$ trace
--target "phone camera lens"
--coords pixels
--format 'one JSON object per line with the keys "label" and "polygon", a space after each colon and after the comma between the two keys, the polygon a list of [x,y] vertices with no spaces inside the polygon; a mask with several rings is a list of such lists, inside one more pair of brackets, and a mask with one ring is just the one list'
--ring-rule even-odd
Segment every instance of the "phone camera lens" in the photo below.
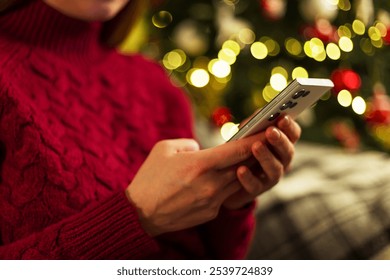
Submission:
{"label": "phone camera lens", "polygon": [[305,95],[306,90],[303,89],[297,92],[293,95],[293,99],[297,99],[303,95],[304,93]]}
{"label": "phone camera lens", "polygon": [[295,107],[297,104],[297,102],[289,101],[288,102],[283,104],[280,108],[281,111],[286,110],[286,109]]}
{"label": "phone camera lens", "polygon": [[274,114],[273,114],[269,117],[268,121],[272,121],[279,117],[280,113],[278,112]]}

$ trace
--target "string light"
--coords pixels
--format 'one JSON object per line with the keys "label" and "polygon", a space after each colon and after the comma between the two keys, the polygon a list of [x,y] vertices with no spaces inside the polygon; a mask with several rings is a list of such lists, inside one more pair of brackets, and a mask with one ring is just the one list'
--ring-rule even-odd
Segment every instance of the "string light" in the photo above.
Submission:
{"label": "string light", "polygon": [[361,97],[359,96],[357,96],[353,99],[352,104],[352,108],[355,113],[359,115],[363,115],[365,113],[367,105],[366,104],[365,100]]}
{"label": "string light", "polygon": [[365,32],[366,27],[365,27],[364,23],[360,20],[356,19],[357,20],[354,20],[352,24],[352,28],[355,33],[359,35],[363,35]]}
{"label": "string light", "polygon": [[340,59],[341,55],[341,52],[338,46],[334,43],[329,43],[326,47],[326,52],[329,58],[333,60],[337,60]]}
{"label": "string light", "polygon": [[294,56],[299,56],[302,52],[302,46],[300,42],[297,39],[293,38],[287,38],[285,41],[285,47],[288,53],[289,53]]}
{"label": "string light", "polygon": [[236,60],[236,55],[234,51],[232,49],[228,48],[223,48],[219,51],[218,56],[219,59],[224,61],[230,65],[234,64]]}
{"label": "string light", "polygon": [[268,86],[265,86],[262,93],[263,99],[267,102],[271,101],[279,92],[272,87],[271,85],[266,85]]}
{"label": "string light", "polygon": [[215,76],[219,78],[224,78],[228,76],[231,72],[231,68],[229,64],[226,61],[222,60],[212,60],[209,65],[209,71]]}
{"label": "string light", "polygon": [[340,105],[344,107],[349,107],[352,103],[352,94],[347,90],[342,90],[338,93],[337,98],[337,99]]}
{"label": "string light", "polygon": [[263,43],[264,43],[267,48],[268,52],[268,55],[273,56],[274,56],[278,55],[280,51],[280,47],[278,43],[274,40],[268,37],[262,37],[259,41]]}
{"label": "string light", "polygon": [[173,18],[172,14],[167,11],[159,11],[159,12],[154,15],[153,14],[152,21],[153,25],[158,28],[164,28],[166,27],[172,22]]}
{"label": "string light", "polygon": [[308,78],[309,76],[309,75],[306,69],[302,67],[297,67],[293,69],[292,73],[292,77],[293,79],[298,78]]}
{"label": "string light", "polygon": [[192,85],[199,88],[205,87],[209,82],[210,81],[210,77],[207,71],[203,69],[195,68],[191,69],[190,69],[187,74],[187,81]]}
{"label": "string light", "polygon": [[340,38],[338,43],[341,50],[343,50],[345,52],[351,52],[353,49],[353,43],[351,39],[347,37],[344,36]]}
{"label": "string light", "polygon": [[223,124],[220,130],[220,133],[222,137],[226,142],[228,140],[240,129],[238,128],[239,124],[236,124],[232,122],[225,122],[227,123]]}
{"label": "string light", "polygon": [[243,43],[247,45],[252,44],[255,40],[255,34],[251,29],[247,28],[244,28],[240,30],[238,34],[238,39]]}
{"label": "string light", "polygon": [[352,33],[350,29],[345,25],[341,25],[337,30],[337,32],[340,38],[341,37],[345,37],[352,38]]}
{"label": "string light", "polygon": [[164,67],[170,70],[174,70],[182,66],[186,61],[186,54],[181,50],[177,49],[167,53],[163,58],[163,63]]}
{"label": "string light", "polygon": [[224,42],[222,46],[222,49],[228,49],[232,50],[235,54],[237,56],[238,56],[241,50],[241,48],[239,44],[235,41],[231,40],[228,40]]}
{"label": "string light", "polygon": [[265,44],[261,42],[256,42],[252,44],[250,49],[251,53],[255,58],[260,60],[266,58],[268,54],[268,50]]}
{"label": "string light", "polygon": [[283,74],[279,73],[275,73],[277,74],[273,74],[270,79],[270,83],[271,87],[277,91],[280,91],[284,89],[287,85],[287,81],[286,77]]}

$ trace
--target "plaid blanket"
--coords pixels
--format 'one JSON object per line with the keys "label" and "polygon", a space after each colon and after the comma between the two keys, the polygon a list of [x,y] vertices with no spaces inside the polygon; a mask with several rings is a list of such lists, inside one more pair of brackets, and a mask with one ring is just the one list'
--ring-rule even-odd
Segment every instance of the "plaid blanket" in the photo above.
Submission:
{"label": "plaid blanket", "polygon": [[252,259],[390,259],[390,155],[372,151],[366,151],[358,153],[351,153],[332,147],[326,147],[304,143],[299,143],[297,148],[292,171],[273,189],[260,197],[257,212],[257,227],[252,248],[247,258]]}

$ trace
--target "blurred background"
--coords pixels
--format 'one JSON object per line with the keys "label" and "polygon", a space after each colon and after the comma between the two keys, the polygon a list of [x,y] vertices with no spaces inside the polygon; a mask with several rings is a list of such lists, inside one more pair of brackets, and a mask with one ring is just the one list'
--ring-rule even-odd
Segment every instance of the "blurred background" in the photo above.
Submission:
{"label": "blurred background", "polygon": [[298,120],[303,128],[303,140],[318,143],[340,146],[349,151],[372,149],[390,152],[390,103],[388,93],[390,89],[390,65],[390,2],[384,0],[210,0],[151,0],[142,19],[138,22],[132,35],[122,46],[124,52],[140,51],[163,64],[175,84],[186,90],[193,102],[196,114],[198,136],[205,147],[225,141],[234,126],[270,100],[295,77],[312,77],[331,78],[335,85],[335,89],[327,93],[317,105],[303,114]]}
{"label": "blurred background", "polygon": [[183,88],[191,99],[195,112],[198,138],[204,147],[223,143],[238,123],[271,100],[288,82],[297,77],[331,78],[335,85],[314,107],[304,112],[298,120],[303,128],[302,140],[298,142],[292,168],[275,188],[260,196],[256,214],[257,225],[253,243],[248,258],[253,259],[390,259],[390,85],[390,1],[386,0],[199,0],[152,0],[144,15],[122,47],[123,52],[140,51],[163,64],[174,84]]}

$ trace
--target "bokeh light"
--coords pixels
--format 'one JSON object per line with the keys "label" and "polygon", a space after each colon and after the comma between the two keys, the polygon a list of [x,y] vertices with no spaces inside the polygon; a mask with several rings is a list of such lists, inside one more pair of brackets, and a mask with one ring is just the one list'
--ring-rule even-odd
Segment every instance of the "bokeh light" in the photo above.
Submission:
{"label": "bokeh light", "polygon": [[297,39],[293,38],[287,38],[285,41],[285,47],[288,53],[294,56],[299,56],[302,52],[302,45]]}
{"label": "bokeh light", "polygon": [[183,50],[178,49],[168,52],[163,58],[163,63],[164,67],[170,70],[174,70],[182,66],[186,61],[186,55]]}
{"label": "bokeh light", "polygon": [[153,25],[157,27],[158,28],[164,28],[168,26],[172,21],[173,19],[172,14],[167,11],[160,11],[153,15],[152,20]]}
{"label": "bokeh light", "polygon": [[337,99],[340,105],[344,107],[349,107],[352,103],[352,94],[347,90],[342,90],[338,93],[337,98]]}
{"label": "bokeh light", "polygon": [[329,43],[326,47],[326,52],[329,58],[333,60],[337,60],[340,59],[341,55],[341,52],[338,46],[334,43]]}
{"label": "bokeh light", "polygon": [[228,49],[232,50],[235,54],[237,56],[238,56],[241,50],[241,48],[239,44],[235,41],[231,40],[228,40],[224,42],[222,46],[222,49]]}
{"label": "bokeh light", "polygon": [[361,115],[365,113],[366,109],[367,106],[365,101],[362,97],[358,96],[357,96],[353,99],[352,104],[352,108],[355,113],[359,115]]}
{"label": "bokeh light", "polygon": [[255,40],[255,34],[251,29],[247,28],[244,28],[240,30],[238,34],[238,39],[243,43],[247,45],[252,44]]}
{"label": "bokeh light", "polygon": [[223,124],[220,130],[221,135],[224,140],[226,141],[230,139],[239,129],[239,127],[238,129],[239,124],[236,124],[232,122],[225,122],[227,123]]}
{"label": "bokeh light", "polygon": [[306,69],[302,67],[297,67],[293,69],[292,73],[292,77],[293,79],[300,78],[308,78],[309,76],[309,75]]}
{"label": "bokeh light", "polygon": [[195,68],[191,69],[190,69],[187,74],[187,81],[192,85],[196,87],[201,88],[205,86],[209,83],[210,79],[210,77],[207,71],[203,69]]}
{"label": "bokeh light", "polygon": [[218,58],[226,62],[230,65],[234,64],[236,60],[236,55],[234,51],[232,49],[228,48],[224,48],[220,50],[218,54]]}
{"label": "bokeh light", "polygon": [[271,87],[277,91],[280,91],[284,89],[287,85],[287,78],[283,75],[279,73],[275,73],[277,74],[273,74],[270,79],[270,83]]}
{"label": "bokeh light", "polygon": [[269,102],[280,92],[276,90],[270,85],[268,85],[264,87],[262,94],[263,98],[266,102]]}
{"label": "bokeh light", "polygon": [[351,52],[353,49],[353,43],[351,39],[347,37],[344,36],[340,38],[338,43],[341,50],[343,50],[345,52]]}
{"label": "bokeh light", "polygon": [[266,58],[268,54],[268,50],[265,44],[261,42],[256,42],[252,44],[250,50],[252,55],[257,59],[262,59]]}
{"label": "bokeh light", "polygon": [[355,33],[359,35],[363,35],[365,33],[365,29],[366,29],[365,25],[361,20],[355,19],[357,20],[354,20],[352,24],[352,28]]}
{"label": "bokeh light", "polygon": [[210,60],[209,68],[208,66],[210,72],[215,76],[219,78],[224,78],[228,76],[231,72],[231,68],[229,64],[226,61],[222,60],[212,60],[211,62]]}

